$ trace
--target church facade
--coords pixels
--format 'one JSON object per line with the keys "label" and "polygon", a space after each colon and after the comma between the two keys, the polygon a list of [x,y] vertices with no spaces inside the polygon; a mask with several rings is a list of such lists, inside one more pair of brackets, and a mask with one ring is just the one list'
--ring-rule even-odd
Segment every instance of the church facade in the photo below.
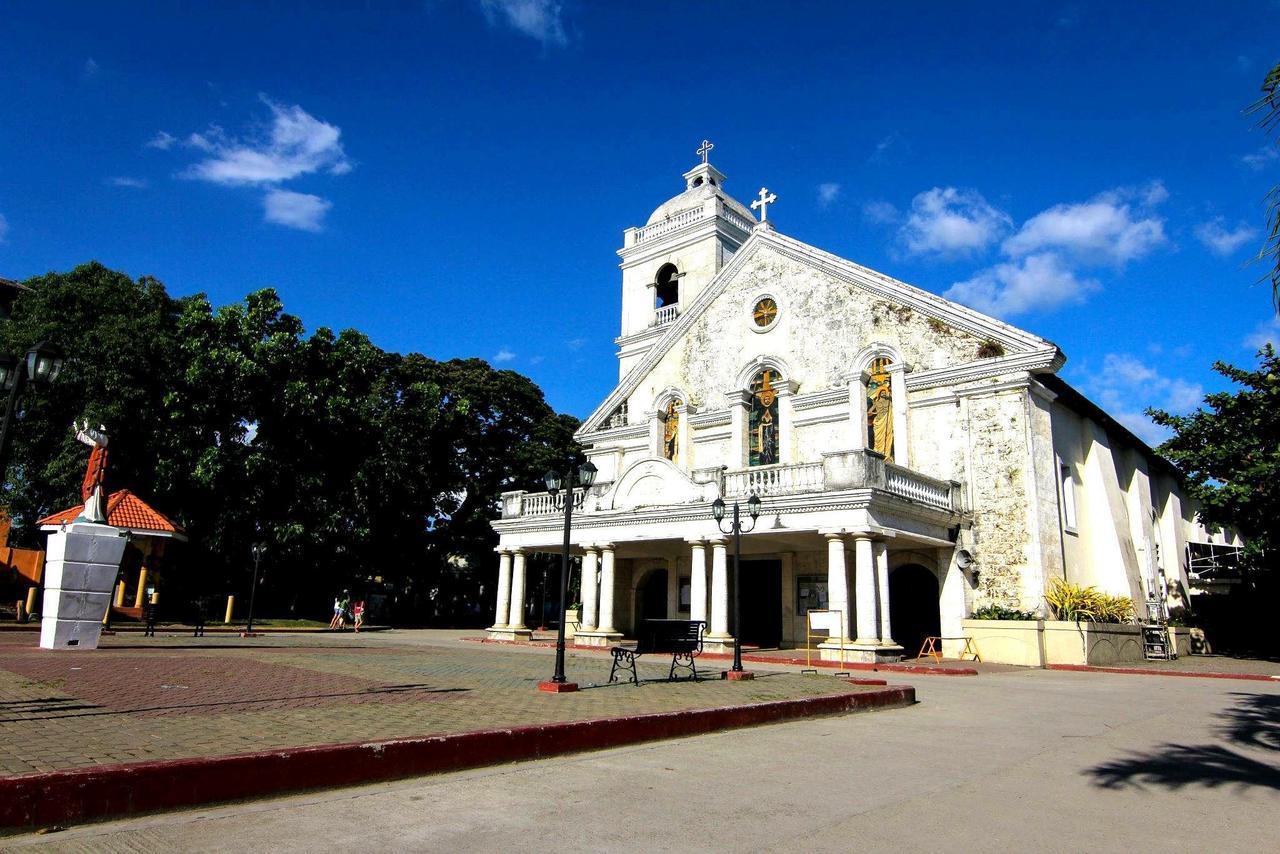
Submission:
{"label": "church facade", "polygon": [[[767,220],[768,191],[759,194],[760,219],[724,191],[725,176],[707,161],[705,145],[702,161],[684,175],[685,190],[658,207],[643,226],[624,231],[618,385],[582,425],[578,437],[599,473],[573,517],[571,548],[582,560],[579,644],[611,645],[651,617],[706,620],[708,647],[741,641],[762,646],[805,646],[811,623],[826,628],[822,656],[872,662],[916,654],[923,637],[959,638],[962,619],[989,603],[1042,613],[1046,586],[1056,577],[1133,597],[1139,616],[1161,616],[1187,586],[1186,546],[1196,529],[1169,464],[1056,375],[1066,357],[1045,339],[784,235]],[[505,493],[500,517],[494,639],[527,638],[525,564],[530,552],[561,552],[564,516],[547,493]],[[741,578],[733,577],[730,542],[711,515],[714,498],[743,504],[754,493],[763,503],[754,528],[742,536]],[[739,623],[733,622],[730,604],[734,584],[740,597]]]}

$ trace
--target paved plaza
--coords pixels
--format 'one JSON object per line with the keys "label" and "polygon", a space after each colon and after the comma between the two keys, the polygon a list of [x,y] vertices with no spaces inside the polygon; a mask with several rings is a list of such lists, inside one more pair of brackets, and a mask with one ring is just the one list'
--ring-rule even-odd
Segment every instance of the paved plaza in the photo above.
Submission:
{"label": "paved plaza", "polygon": [[1274,850],[1280,824],[1280,685],[1261,682],[1042,671],[1019,671],[967,678],[923,677],[915,682],[921,704],[891,713],[813,719],[546,760],[74,828],[54,835],[14,837],[3,842],[17,851],[32,845],[56,851],[312,851],[322,849],[477,852],[513,850],[600,851],[881,851],[924,852],[1197,850],[1217,852]]}
{"label": "paved plaza", "polygon": [[[115,635],[94,652],[37,650],[33,633],[0,634],[0,776],[115,764],[238,754],[305,745],[373,741],[560,722],[741,705],[868,689],[831,679],[772,672],[748,683],[709,679],[695,683],[607,684],[611,659],[597,654],[568,652],[567,671],[584,690],[556,697],[536,691],[537,683],[552,675],[553,650],[533,647],[505,647],[460,641],[461,633],[385,632],[355,635],[273,635],[260,638]],[[658,656],[639,659],[641,679],[666,679],[667,667]],[[707,676],[717,676],[724,662],[702,662]]]}

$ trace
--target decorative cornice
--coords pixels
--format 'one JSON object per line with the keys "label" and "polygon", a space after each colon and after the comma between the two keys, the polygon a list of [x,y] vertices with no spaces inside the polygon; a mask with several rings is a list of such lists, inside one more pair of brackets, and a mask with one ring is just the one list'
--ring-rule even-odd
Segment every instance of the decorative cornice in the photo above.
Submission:
{"label": "decorative cornice", "polygon": [[643,423],[636,425],[629,425],[586,433],[579,434],[579,439],[584,443],[598,444],[602,442],[617,441],[633,439],[647,439],[649,434],[649,426]]}
{"label": "decorative cornice", "polygon": [[796,412],[838,405],[847,405],[849,401],[849,390],[847,386],[809,393],[795,396],[792,401],[793,408]]}
{"label": "decorative cornice", "polygon": [[702,428],[726,425],[730,424],[732,419],[732,413],[727,409],[722,410],[713,410],[690,415],[687,421],[691,427]]}
{"label": "decorative cornice", "polygon": [[913,372],[906,376],[906,388],[910,391],[921,390],[943,386],[953,386],[963,383],[1013,373],[1038,372],[1056,372],[1066,360],[1055,346],[1041,349],[928,370]]}
{"label": "decorative cornice", "polygon": [[796,427],[800,427],[826,423],[846,422],[850,420],[850,414],[846,411],[838,411],[836,412],[819,412],[815,414],[801,417],[797,417],[792,421]]}

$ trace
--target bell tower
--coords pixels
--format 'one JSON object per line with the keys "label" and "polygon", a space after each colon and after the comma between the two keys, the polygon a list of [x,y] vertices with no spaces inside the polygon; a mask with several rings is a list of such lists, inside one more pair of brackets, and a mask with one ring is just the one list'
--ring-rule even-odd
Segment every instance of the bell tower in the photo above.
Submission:
{"label": "bell tower", "polygon": [[621,336],[615,341],[619,345],[620,377],[658,340],[664,328],[679,316],[744,243],[756,222],[748,209],[723,191],[725,176],[708,160],[713,144],[705,140],[697,151],[702,161],[683,174],[685,190],[657,207],[644,226],[625,229],[623,246],[618,252],[622,274]]}

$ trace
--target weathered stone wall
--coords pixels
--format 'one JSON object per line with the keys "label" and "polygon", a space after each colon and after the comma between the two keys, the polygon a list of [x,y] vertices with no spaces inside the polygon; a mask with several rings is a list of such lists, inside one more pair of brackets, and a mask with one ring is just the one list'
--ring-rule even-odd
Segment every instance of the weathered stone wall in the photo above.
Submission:
{"label": "weathered stone wall", "polygon": [[974,607],[993,604],[1026,609],[1034,608],[1040,603],[1023,601],[1022,577],[1028,570],[1028,546],[1031,536],[1028,526],[1028,478],[1035,476],[1028,469],[1026,442],[1025,389],[1013,389],[986,395],[967,396],[962,401],[967,428],[969,465],[966,481],[969,486],[974,522],[971,534],[980,572]]}
{"label": "weathered stone wall", "polygon": [[[922,370],[973,361],[980,342],[974,337],[927,318],[917,312],[884,301],[855,286],[782,256],[770,247],[759,245],[728,287],[691,328],[685,338],[663,357],[628,400],[633,423],[640,413],[652,410],[658,393],[671,386],[681,388],[701,410],[727,407],[726,392],[737,389],[739,375],[757,357],[776,357],[789,367],[801,394],[844,386],[855,356],[873,341],[895,347],[912,370]],[[756,298],[768,292],[779,302],[780,316],[775,326],[766,333],[754,332],[750,314]]]}

